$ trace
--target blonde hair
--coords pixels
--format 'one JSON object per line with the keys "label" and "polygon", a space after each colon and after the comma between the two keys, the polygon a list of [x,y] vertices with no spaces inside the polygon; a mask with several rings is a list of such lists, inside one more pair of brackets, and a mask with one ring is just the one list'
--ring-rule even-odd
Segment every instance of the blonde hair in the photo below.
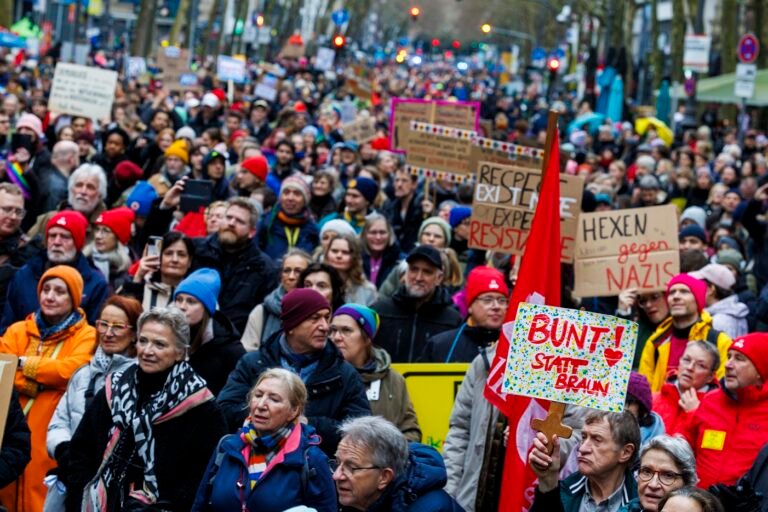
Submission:
{"label": "blonde hair", "polygon": [[308,394],[306,387],[297,374],[282,368],[272,368],[265,371],[260,375],[255,384],[248,394],[248,402],[250,402],[256,390],[261,383],[268,379],[274,379],[278,380],[284,384],[288,392],[288,399],[292,407],[298,408],[298,415],[302,414],[306,405]]}

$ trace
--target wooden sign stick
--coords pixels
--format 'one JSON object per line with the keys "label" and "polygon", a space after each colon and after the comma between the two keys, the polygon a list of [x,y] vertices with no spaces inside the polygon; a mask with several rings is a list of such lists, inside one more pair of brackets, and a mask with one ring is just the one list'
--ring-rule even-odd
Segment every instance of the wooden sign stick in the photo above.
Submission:
{"label": "wooden sign stick", "polygon": [[552,443],[552,436],[556,435],[561,438],[567,439],[571,437],[572,433],[572,428],[562,423],[565,408],[565,404],[560,402],[551,402],[547,416],[544,420],[535,418],[531,420],[531,428],[544,434],[547,439],[547,450],[550,455],[553,451],[554,447]]}

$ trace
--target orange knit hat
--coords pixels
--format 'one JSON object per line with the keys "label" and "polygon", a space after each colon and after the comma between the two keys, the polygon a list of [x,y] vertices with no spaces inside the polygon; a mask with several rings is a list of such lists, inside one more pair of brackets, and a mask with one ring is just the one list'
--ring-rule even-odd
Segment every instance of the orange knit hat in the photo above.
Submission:
{"label": "orange knit hat", "polygon": [[41,293],[43,285],[47,280],[54,278],[60,278],[66,283],[74,308],[80,307],[84,286],[83,280],[79,272],[75,268],[65,265],[58,265],[47,270],[40,279],[37,286],[38,298]]}

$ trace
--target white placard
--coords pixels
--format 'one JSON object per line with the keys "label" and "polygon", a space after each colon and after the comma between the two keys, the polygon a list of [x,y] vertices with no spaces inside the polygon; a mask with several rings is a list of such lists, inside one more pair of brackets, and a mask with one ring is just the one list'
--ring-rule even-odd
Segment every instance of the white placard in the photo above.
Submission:
{"label": "white placard", "polygon": [[322,71],[329,71],[333,68],[335,57],[335,51],[332,49],[323,47],[319,47],[317,53],[315,63],[315,68]]}
{"label": "white placard", "polygon": [[48,105],[50,110],[62,114],[67,114],[86,117],[92,119],[105,119],[111,115],[111,109],[115,96],[115,90],[118,74],[114,71],[68,63],[60,62],[56,66]]}
{"label": "white placard", "polygon": [[734,95],[740,98],[751,99],[754,95],[756,74],[757,72],[757,66],[754,64],[749,64],[739,63],[736,67],[736,78],[734,84]]}
{"label": "white placard", "polygon": [[709,60],[711,44],[711,36],[701,35],[685,35],[684,59],[683,68],[698,72],[705,73],[709,72]]}
{"label": "white placard", "polygon": [[222,81],[232,81],[236,83],[244,83],[246,80],[246,71],[245,62],[239,59],[224,55],[219,55],[217,58],[217,78]]}

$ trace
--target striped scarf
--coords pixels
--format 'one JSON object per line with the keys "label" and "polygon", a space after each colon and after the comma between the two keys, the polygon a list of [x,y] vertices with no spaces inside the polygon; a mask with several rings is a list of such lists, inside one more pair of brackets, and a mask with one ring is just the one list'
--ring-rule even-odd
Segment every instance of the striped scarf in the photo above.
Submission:
{"label": "striped scarf", "polygon": [[239,434],[246,446],[243,452],[248,470],[251,491],[264,474],[269,464],[272,460],[282,449],[296,425],[295,423],[290,423],[274,432],[269,434],[260,434],[251,423],[249,423],[241,428]]}

